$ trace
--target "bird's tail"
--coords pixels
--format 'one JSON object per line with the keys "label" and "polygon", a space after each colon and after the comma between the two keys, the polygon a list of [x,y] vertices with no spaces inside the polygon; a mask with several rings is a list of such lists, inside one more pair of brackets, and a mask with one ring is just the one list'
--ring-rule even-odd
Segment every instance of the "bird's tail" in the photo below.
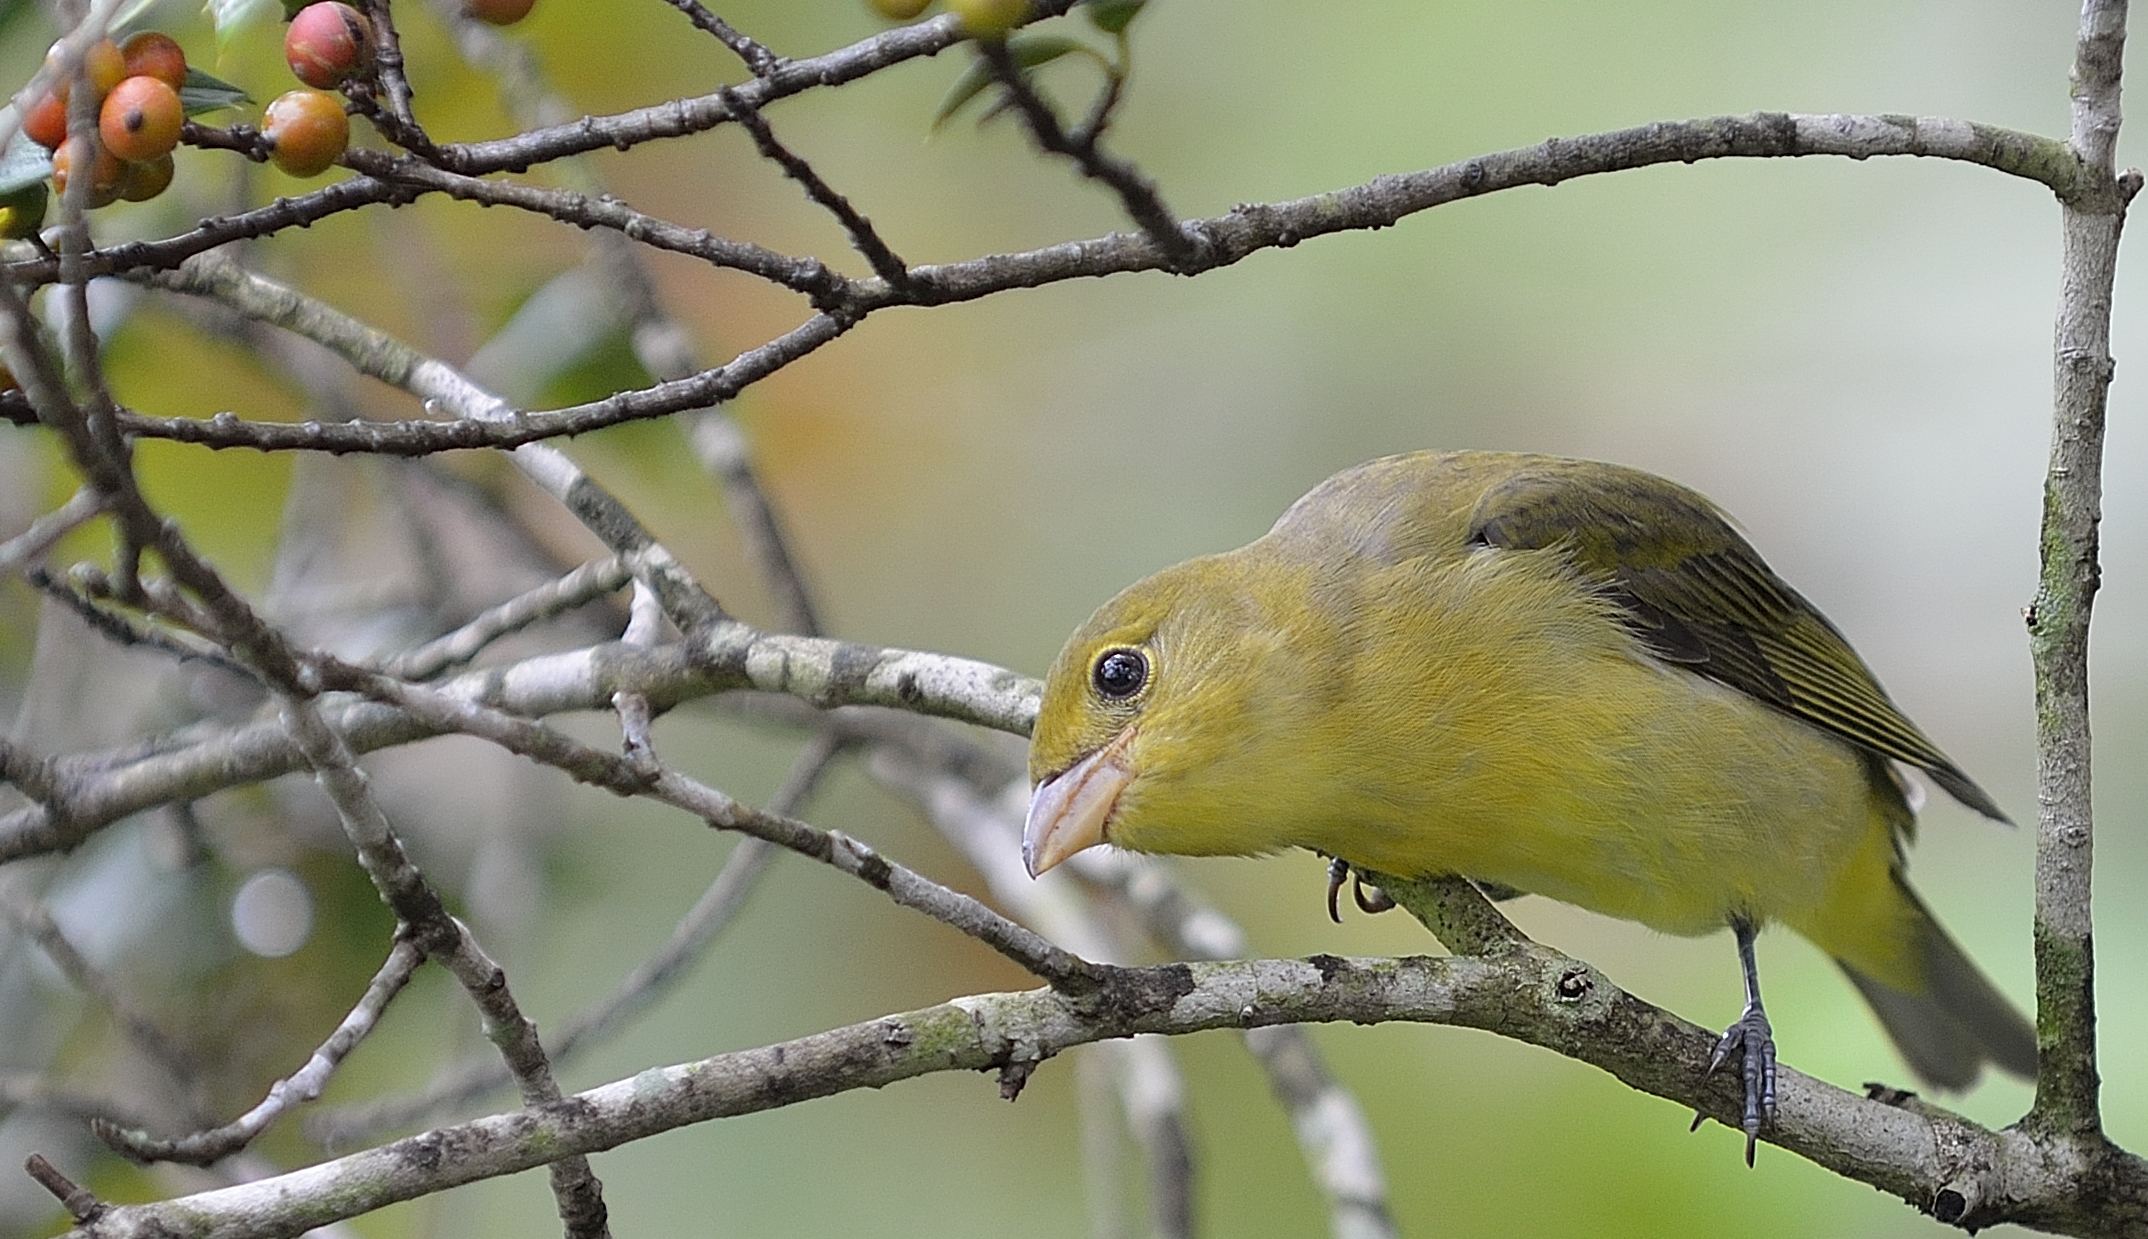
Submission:
{"label": "bird's tail", "polygon": [[1895,919],[1903,948],[1884,979],[1840,954],[1836,960],[1876,1014],[1909,1066],[1927,1085],[1951,1090],[1971,1086],[1987,1061],[2014,1075],[2033,1079],[2038,1063],[2036,1036],[2032,1025],[1963,952],[1896,872],[1891,876],[1900,901]]}

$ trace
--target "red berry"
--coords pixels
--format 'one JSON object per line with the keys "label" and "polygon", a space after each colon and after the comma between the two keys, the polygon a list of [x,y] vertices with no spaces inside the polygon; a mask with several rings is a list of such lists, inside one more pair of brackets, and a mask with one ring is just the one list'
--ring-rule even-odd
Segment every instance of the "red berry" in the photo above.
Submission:
{"label": "red berry", "polygon": [[[67,140],[53,155],[53,183],[55,189],[64,199],[75,164],[86,158],[90,159],[91,176],[88,206],[92,209],[106,206],[117,200],[126,176],[126,166],[114,155],[97,144],[93,138],[78,137]],[[83,153],[94,150],[93,158]]]}
{"label": "red berry", "polygon": [[21,131],[36,142],[50,150],[58,148],[66,137],[68,125],[66,95],[60,92],[46,93],[31,104],[22,117]]}
{"label": "red berry", "polygon": [[130,36],[121,47],[126,75],[131,76],[147,76],[162,81],[176,91],[183,88],[187,72],[187,64],[183,48],[169,36],[157,31],[143,31]]}
{"label": "red berry", "polygon": [[160,79],[147,76],[133,76],[122,81],[106,96],[100,112],[99,131],[105,147],[120,159],[133,162],[153,161],[169,154],[177,143],[185,116],[178,92]]}
{"label": "red berry", "polygon": [[123,201],[136,202],[146,201],[161,195],[172,183],[175,173],[174,159],[169,152],[158,159],[145,162],[126,164],[122,179],[119,196]]}
{"label": "red berry", "polygon": [[931,0],[868,0],[872,7],[883,16],[892,20],[905,21],[915,18],[929,6]]}
{"label": "red berry", "polygon": [[490,24],[502,26],[514,24],[526,17],[533,7],[535,0],[463,0],[463,14],[467,17]]}
{"label": "red berry", "polygon": [[272,142],[271,159],[279,169],[295,177],[310,177],[327,170],[346,149],[349,133],[348,118],[336,98],[320,91],[303,89],[287,92],[271,102],[264,114],[263,134]]}
{"label": "red berry", "polygon": [[324,89],[333,88],[370,67],[372,56],[372,31],[368,18],[349,5],[328,0],[306,6],[292,20],[285,38],[285,58],[294,75],[306,85]]}

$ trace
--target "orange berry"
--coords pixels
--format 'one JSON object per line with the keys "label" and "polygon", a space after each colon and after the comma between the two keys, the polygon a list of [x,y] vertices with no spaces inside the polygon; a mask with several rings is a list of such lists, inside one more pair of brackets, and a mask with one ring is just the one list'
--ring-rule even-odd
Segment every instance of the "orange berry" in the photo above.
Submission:
{"label": "orange berry", "polygon": [[349,121],[336,97],[317,90],[301,89],[287,92],[271,102],[264,114],[263,134],[271,141],[271,160],[278,168],[294,177],[316,176],[330,167],[348,146]]}
{"label": "orange berry", "polygon": [[364,72],[370,65],[373,51],[372,32],[368,18],[349,5],[327,0],[304,7],[292,20],[285,36],[285,57],[294,75],[306,85],[325,89],[336,87],[351,77]]}
{"label": "orange berry", "polygon": [[930,5],[931,0],[868,0],[872,8],[885,17],[892,20],[905,21],[915,18]]}
{"label": "orange berry", "polygon": [[32,103],[24,114],[21,123],[22,132],[34,141],[50,150],[57,148],[66,139],[68,124],[66,96],[62,92],[46,93]]}
{"label": "orange berry", "polygon": [[[75,164],[89,158],[91,171],[90,190],[87,205],[92,209],[104,207],[117,200],[126,176],[126,165],[109,151],[105,150],[92,138],[76,137],[66,141],[53,155],[53,186],[64,200]],[[95,152],[92,158],[86,151]]]}
{"label": "orange berry", "polygon": [[127,76],[147,76],[162,81],[176,91],[183,88],[187,72],[187,64],[183,48],[169,36],[157,31],[141,31],[129,37],[120,47]]}
{"label": "orange berry", "polygon": [[[103,39],[94,44],[84,53],[82,67],[99,99],[126,76],[125,60],[117,45],[111,39]],[[56,41],[47,52],[46,63],[48,67],[57,67],[61,57],[62,44]],[[65,98],[73,80],[73,74],[60,77],[56,92]]]}
{"label": "orange berry", "polygon": [[117,44],[107,37],[92,45],[85,54],[83,64],[87,77],[100,97],[107,93],[127,76],[124,57]]}
{"label": "orange berry", "polygon": [[156,160],[126,164],[119,195],[122,200],[132,202],[147,201],[160,195],[172,184],[175,174],[175,164],[172,154],[166,153]]}
{"label": "orange berry", "polygon": [[502,26],[514,24],[528,15],[534,5],[534,0],[463,0],[463,14],[467,17],[490,24]]}
{"label": "orange berry", "polygon": [[125,78],[106,97],[100,111],[99,130],[104,146],[123,161],[148,162],[169,154],[178,142],[185,114],[177,90],[160,79],[144,75]]}

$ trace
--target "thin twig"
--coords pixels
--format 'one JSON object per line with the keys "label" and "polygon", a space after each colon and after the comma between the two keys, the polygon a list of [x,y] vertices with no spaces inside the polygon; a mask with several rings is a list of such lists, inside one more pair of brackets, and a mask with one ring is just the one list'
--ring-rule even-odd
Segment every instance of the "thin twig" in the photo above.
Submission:
{"label": "thin twig", "polygon": [[229,1124],[174,1139],[160,1139],[102,1118],[92,1124],[95,1133],[118,1151],[136,1160],[208,1165],[241,1151],[292,1107],[316,1100],[346,1056],[370,1033],[387,1006],[424,961],[424,955],[413,943],[399,938],[358,1003],[298,1072],[272,1085],[263,1101]]}
{"label": "thin twig", "polygon": [[778,621],[785,631],[802,635],[818,635],[823,631],[816,607],[779,515],[751,465],[744,429],[725,412],[717,408],[697,414],[688,429],[689,440],[704,467],[717,478],[733,521],[750,556],[774,596]]}
{"label": "thin twig", "polygon": [[104,1096],[52,1083],[45,1072],[0,1070],[0,1110],[20,1108],[45,1112],[85,1124],[100,1118],[140,1125],[150,1121],[147,1115],[133,1108],[129,1100]]}
{"label": "thin twig", "polygon": [[[1318,236],[1387,227],[1414,213],[1496,191],[1666,163],[1722,158],[1923,156],[1972,162],[2047,184],[2064,201],[2092,190],[2067,145],[2053,139],[1943,118],[1758,113],[1643,126],[1503,151],[1285,203],[1242,206],[1223,216],[1185,222],[1181,232],[1200,237],[1200,270],[1229,265],[1268,248],[1287,248]],[[227,448],[411,455],[486,447],[509,447],[717,405],[840,337],[865,316],[891,306],[947,304],[1076,279],[1152,270],[1188,270],[1147,237],[1115,235],[1020,252],[910,269],[907,290],[898,292],[879,279],[858,280],[839,311],[824,312],[717,368],[581,405],[502,418],[294,425],[221,415],[210,419],[122,417],[125,433]]]}
{"label": "thin twig", "polygon": [[68,534],[92,520],[103,511],[103,503],[93,489],[80,488],[63,506],[37,518],[19,535],[0,543],[0,575],[10,575],[43,556],[54,545]]}
{"label": "thin twig", "polygon": [[496,641],[617,591],[632,579],[631,571],[619,555],[583,564],[563,576],[480,613],[459,628],[405,652],[368,664],[390,677],[424,682],[471,661]]}
{"label": "thin twig", "polygon": [[[878,781],[913,798],[940,832],[986,880],[995,898],[1052,939],[1091,959],[1119,963],[1133,954],[1077,886],[1062,880],[1032,881],[1019,860],[1019,828],[974,794],[968,785],[890,747],[875,751],[870,768]],[[1151,1220],[1157,1233],[1167,1239],[1182,1239],[1194,1231],[1195,1170],[1182,1075],[1170,1045],[1153,1038],[1098,1048],[1111,1064],[1122,1110],[1145,1155],[1151,1196]]]}
{"label": "thin twig", "polygon": [[372,58],[374,67],[370,83],[362,80],[347,84],[347,93],[370,100],[375,83],[385,109],[372,109],[371,118],[390,140],[409,149],[431,152],[434,146],[415,116],[412,104],[414,92],[405,70],[398,29],[388,0],[363,0],[373,34]]}
{"label": "thin twig", "polygon": [[[959,657],[762,632],[728,623],[697,639],[670,643],[643,652],[616,645],[543,655],[465,673],[433,686],[448,701],[479,701],[523,717],[606,708],[614,691],[644,691],[658,708],[717,693],[749,689],[782,694],[827,710],[846,705],[878,705],[1026,735],[1042,692],[1040,682],[993,665]],[[133,812],[307,769],[306,758],[274,722],[203,724],[174,735],[133,742],[114,750],[53,758],[57,800],[0,813],[0,861],[72,849],[101,829]],[[422,717],[372,702],[329,701],[321,707],[348,744],[361,753],[460,728],[453,712]]]}
{"label": "thin twig", "polygon": [[736,54],[757,78],[767,78],[783,66],[783,60],[760,44],[743,35],[696,0],[665,0],[683,14],[698,28],[710,33]]}
{"label": "thin twig", "polygon": [[[1381,1155],[1369,1122],[1356,1098],[1328,1069],[1306,1028],[1287,1024],[1244,1030],[1244,1043],[1266,1074],[1272,1090],[1290,1115],[1293,1131],[1316,1184],[1327,1198],[1332,1239],[1391,1239],[1399,1233],[1390,1209]],[[1217,961],[1244,958],[1253,953],[1242,929],[1170,877],[1159,862],[1127,853],[1098,849],[1081,854],[1069,862],[1076,877],[1131,910],[1152,937],[1178,958]]]}
{"label": "thin twig", "polygon": [[724,96],[733,108],[735,119],[751,136],[760,154],[778,165],[786,175],[801,186],[809,200],[835,216],[856,249],[891,290],[906,290],[909,280],[907,264],[881,239],[870,220],[854,208],[847,198],[832,188],[813,168],[810,163],[780,142],[759,110],[739,100],[734,92]]}
{"label": "thin twig", "polygon": [[31,1178],[52,1194],[78,1223],[94,1223],[104,1213],[105,1207],[93,1193],[77,1184],[59,1171],[41,1154],[33,1153],[26,1160],[25,1169]]}
{"label": "thin twig", "polygon": [[1072,160],[1085,176],[1102,183],[1119,197],[1123,209],[1175,269],[1191,270],[1204,264],[1198,232],[1190,236],[1164,202],[1155,184],[1129,162],[1101,150],[1101,115],[1078,134],[1067,133],[1049,102],[1035,88],[1003,41],[985,40],[976,45],[977,53],[989,67],[1040,148]]}
{"label": "thin twig", "polygon": [[[522,1013],[509,988],[504,970],[489,957],[463,923],[448,913],[438,894],[413,864],[370,790],[368,780],[339,736],[323,722],[313,699],[285,692],[281,700],[283,725],[305,753],[375,888],[405,926],[409,938],[428,958],[442,964],[484,1014],[486,1034],[514,1075],[526,1104],[556,1103],[563,1097],[535,1027]],[[551,1161],[548,1170],[557,1206],[570,1239],[608,1239],[609,1233],[601,1186],[582,1155]]]}
{"label": "thin twig", "polygon": [[185,662],[201,662],[244,676],[250,674],[244,666],[223,655],[211,643],[174,630],[137,623],[125,615],[97,603],[92,597],[43,569],[33,568],[21,574],[26,582],[73,613],[87,628],[123,648],[152,650]]}
{"label": "thin twig", "polygon": [[[202,257],[175,273],[160,273],[153,281],[160,287],[212,297],[245,315],[278,326],[337,352],[360,371],[440,407],[471,426],[514,422],[523,416],[465,374],[324,303],[216,257]],[[721,607],[615,496],[602,488],[562,452],[533,442],[511,454],[518,471],[565,507],[608,547],[627,560],[663,603],[667,613],[682,630],[695,631],[725,619]]]}
{"label": "thin twig", "polygon": [[714,235],[704,228],[692,228],[641,212],[616,199],[507,180],[469,176],[375,151],[355,150],[348,153],[350,165],[390,183],[439,192],[457,200],[519,209],[577,227],[610,230],[653,248],[694,257],[716,267],[749,274],[807,296],[816,309],[837,309],[855,300],[850,281],[813,257],[794,257],[748,242]]}
{"label": "thin twig", "polygon": [[[1338,1239],[1391,1239],[1395,1233],[1376,1141],[1356,1099],[1329,1074],[1305,1031],[1293,1025],[1247,1030],[1243,1038],[1287,1111],[1314,1180],[1329,1200],[1331,1233]],[[1079,950],[1089,936],[1109,933],[1091,910],[1081,906],[1080,888],[1059,879],[1030,880],[1019,864],[1020,808],[1027,780],[1016,781],[996,804],[986,799],[966,780],[935,772],[897,741],[875,750],[872,769],[883,781],[916,799],[930,820],[985,874],[997,897]],[[1169,879],[1158,864],[1107,849],[1077,855],[1070,868],[1092,895],[1133,914],[1150,936],[1179,959],[1235,960],[1251,954],[1245,935],[1234,923]],[[1152,1083],[1153,1063],[1124,1064],[1141,1075],[1125,1101],[1130,1120],[1157,1125],[1144,1143],[1149,1152],[1156,1228],[1166,1234],[1184,1225],[1191,1188],[1172,1109],[1147,1100],[1172,1089]]]}
{"label": "thin twig", "polygon": [[628,759],[581,744],[554,729],[432,689],[398,682],[323,658],[315,663],[323,679],[334,687],[361,693],[397,707],[435,729],[475,735],[519,755],[562,770],[581,781],[624,795],[645,796],[695,815],[712,826],[759,837],[822,862],[881,891],[898,904],[924,913],[978,940],[1058,988],[1077,993],[1095,988],[1100,969],[964,895],[884,858],[863,841],[751,807],[668,767],[653,779]]}
{"label": "thin twig", "polygon": [[[684,975],[686,965],[700,956],[727,926],[779,850],[772,843],[749,835],[738,842],[713,881],[680,921],[664,946],[619,982],[610,995],[585,1010],[562,1020],[551,1040],[551,1058],[562,1065],[578,1053],[599,1043],[625,1020],[652,1003]],[[512,1080],[496,1057],[475,1058],[447,1070],[421,1093],[350,1106],[307,1123],[310,1135],[328,1146],[340,1146],[459,1109]],[[801,806],[843,745],[832,730],[823,730],[807,743],[765,810],[787,816]]]}

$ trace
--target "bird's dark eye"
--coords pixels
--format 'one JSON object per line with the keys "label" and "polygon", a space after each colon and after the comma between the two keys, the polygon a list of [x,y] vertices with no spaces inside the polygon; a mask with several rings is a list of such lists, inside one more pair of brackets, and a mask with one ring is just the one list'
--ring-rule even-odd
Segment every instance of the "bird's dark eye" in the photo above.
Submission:
{"label": "bird's dark eye", "polygon": [[1095,662],[1092,679],[1097,692],[1107,699],[1123,699],[1138,693],[1146,683],[1149,672],[1148,660],[1141,651],[1124,648],[1114,648],[1104,652]]}

